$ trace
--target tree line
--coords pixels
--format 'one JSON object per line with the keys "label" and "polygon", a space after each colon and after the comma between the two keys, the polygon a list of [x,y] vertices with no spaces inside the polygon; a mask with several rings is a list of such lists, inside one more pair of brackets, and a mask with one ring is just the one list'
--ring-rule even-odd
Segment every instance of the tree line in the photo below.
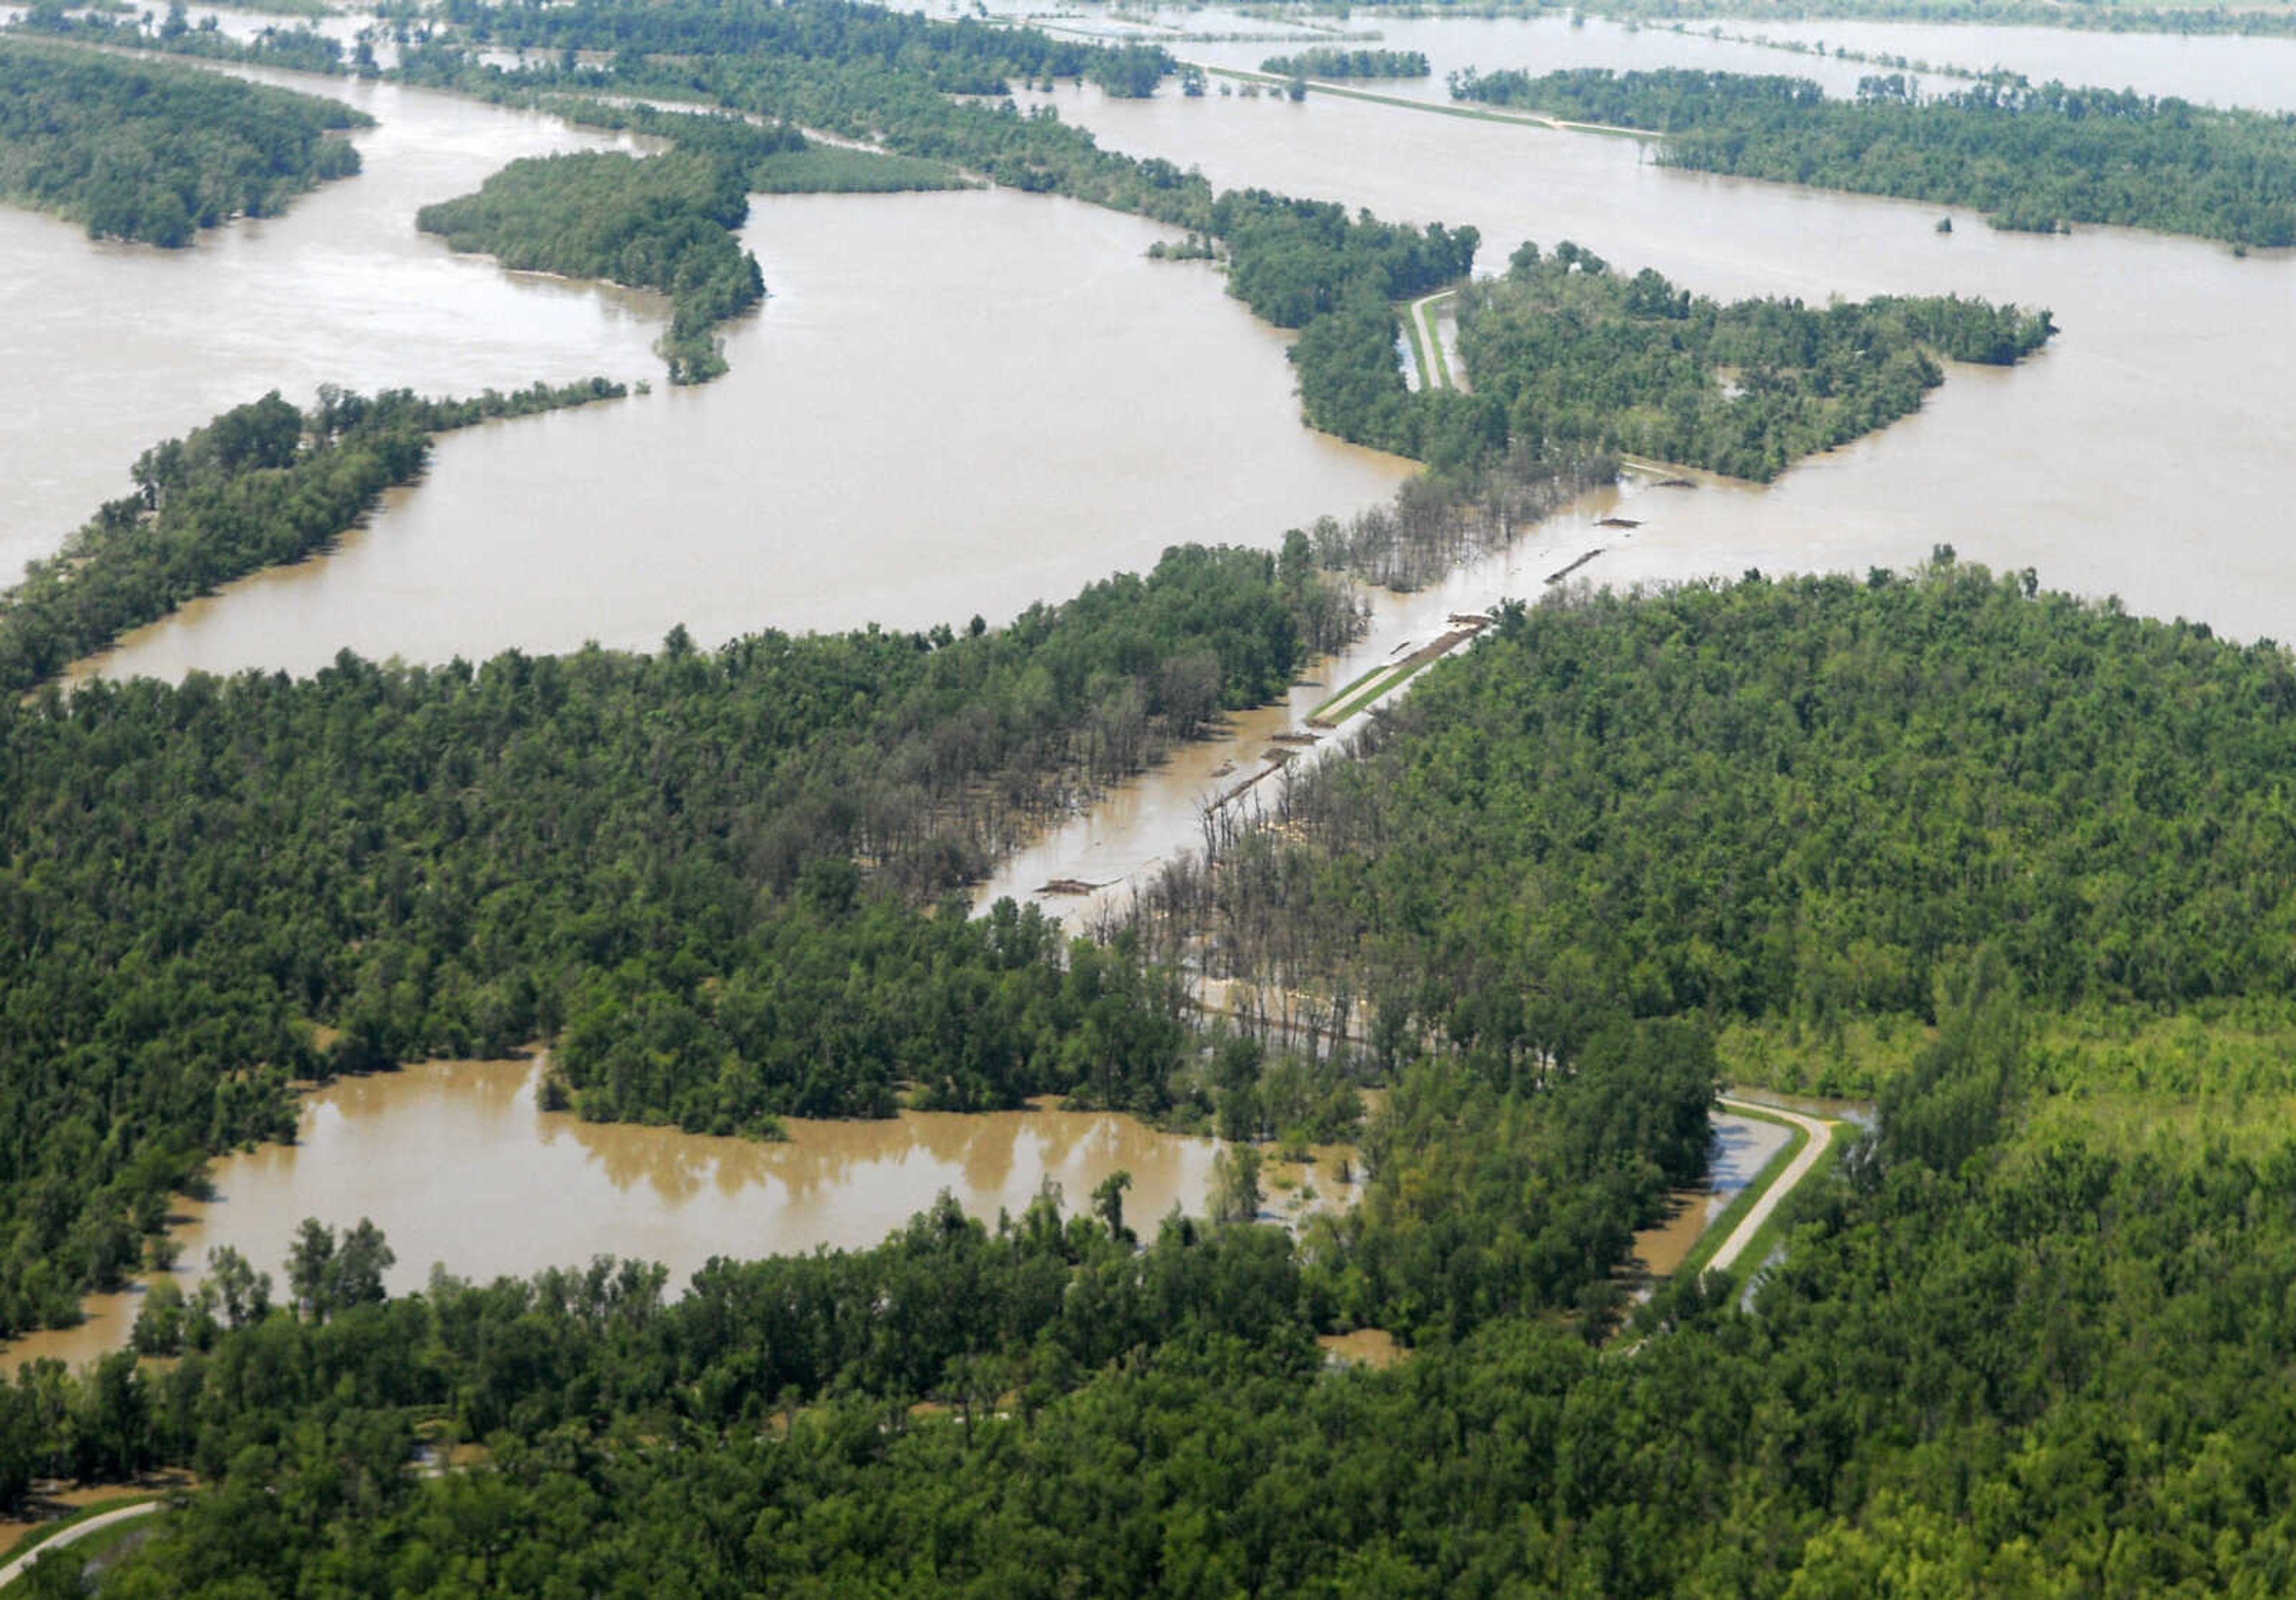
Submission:
{"label": "tree line", "polygon": [[1919,407],[1923,393],[1944,381],[1934,357],[2009,365],[2039,348],[2055,330],[2048,313],[1953,297],[1883,297],[1809,308],[1798,300],[1746,299],[1724,305],[1677,287],[1650,268],[1628,277],[1568,240],[1546,254],[1529,241],[1513,254],[1506,275],[1463,289],[1457,306],[1461,359],[1475,382],[1475,396],[1455,401],[1452,411],[1474,417],[1485,439],[1567,439],[1767,482],[1800,457],[1854,440]]}
{"label": "tree line", "polygon": [[[475,63],[456,41],[434,44],[416,71],[502,96],[562,89],[702,96],[746,112],[828,129],[1026,189],[1056,191],[1181,226],[1227,261],[1228,289],[1266,321],[1300,332],[1291,350],[1308,423],[1347,439],[1424,461],[1442,472],[1474,471],[1503,461],[1519,439],[1537,457],[1550,437],[1617,449],[1628,435],[1686,459],[1767,479],[1802,455],[1853,439],[1912,409],[1940,374],[1925,351],[2000,362],[2030,351],[2049,331],[2046,316],[1958,300],[1873,302],[1861,315],[1752,304],[1717,311],[1748,358],[1755,391],[1733,397],[1698,389],[1695,370],[1717,371],[1723,359],[1669,349],[1702,326],[1705,312],[1663,317],[1644,292],[1627,315],[1542,322],[1539,353],[1590,390],[1510,413],[1517,396],[1408,390],[1397,353],[1396,303],[1466,278],[1480,242],[1474,229],[1396,225],[1335,205],[1253,190],[1216,192],[1198,173],[1107,152],[1049,111],[951,101],[941,86],[958,80],[995,94],[1016,79],[1083,69],[1074,49],[1027,31],[909,19],[895,25],[866,9],[839,4],[704,8],[676,2],[635,12],[607,0],[532,12],[463,1],[455,14],[468,39],[510,40],[524,47],[615,52],[608,66],[572,70],[536,62],[513,74]],[[1529,355],[1526,341],[1496,335],[1484,349],[1495,364]],[[1490,379],[1510,391],[1554,382],[1528,370]],[[1572,261],[1599,278],[1600,258],[1577,251]],[[1580,293],[1615,295],[1626,286],[1608,281]],[[674,68],[646,52],[676,50]]]}
{"label": "tree line", "polygon": [[1534,77],[1520,70],[1455,75],[1454,97],[1661,132],[1660,161],[1686,168],[1976,207],[2000,226],[2053,233],[2073,224],[2123,225],[2267,247],[2296,243],[2296,125],[2284,116],[2195,105],[2181,99],[2031,82],[2005,73],[1941,94],[1926,95],[1902,72],[1863,78],[1854,101],[1829,100],[1808,80],[1676,69],[1624,73],[1582,68]]}
{"label": "tree line", "polygon": [[[2165,1009],[2273,994],[2296,909],[2282,889],[2296,859],[2282,830],[2278,763],[2296,732],[2296,677],[2278,645],[2228,645],[2195,625],[2149,622],[1947,559],[1918,571],[1692,586],[1645,600],[1596,594],[1508,608],[1496,631],[1360,735],[1359,760],[1329,762],[1292,784],[1270,828],[1234,840],[1216,860],[1176,871],[1142,923],[1155,948],[1180,940],[1211,972],[1292,988],[1340,985],[1368,1005],[1381,1052],[1399,1060],[1431,1036],[1505,1076],[1538,1072],[1616,1014],[1764,1020],[1896,1017],[1915,1037],[1933,1022],[1939,976],[1984,946],[2006,958],[2031,1005],[2062,1010],[2099,1004]],[[2204,770],[2177,752],[2210,750]]]}
{"label": "tree line", "polygon": [[[1435,1067],[1403,1082],[1373,1153],[1389,1202],[1353,1218],[1315,1218],[1300,1241],[1281,1228],[1127,1216],[1128,1175],[1114,1173],[1073,1208],[1050,1186],[1018,1217],[970,1219],[947,1196],[873,1249],[708,1265],[674,1301],[661,1268],[609,1261],[476,1286],[435,1273],[424,1292],[388,1300],[380,1284],[394,1252],[370,1223],[337,1232],[309,1219],[283,1264],[283,1284],[228,1251],[193,1294],[155,1290],[137,1320],[135,1345],[74,1378],[53,1362],[31,1364],[0,1391],[0,1503],[14,1504],[37,1475],[116,1476],[164,1464],[193,1467],[214,1490],[178,1525],[201,1551],[167,1558],[181,1593],[233,1578],[292,1588],[324,1539],[402,1541],[390,1517],[414,1508],[416,1444],[476,1443],[505,1465],[544,1442],[620,1454],[648,1433],[672,1456],[853,1426],[890,1443],[935,1415],[985,1444],[1015,1417],[1048,1418],[1103,1391],[1112,1373],[1201,1365],[1309,1383],[1318,1363],[1311,1335],[1375,1317],[1436,1343],[1533,1315],[1583,1341],[1608,1329],[1621,1299],[1610,1276],[1634,1217],[1703,1169],[1713,1055],[1694,1029],[1625,1029],[1537,1098],[1515,1096]],[[237,1528],[251,1496],[286,1511]],[[302,1473],[341,1472],[348,1500]]]}
{"label": "tree line", "polygon": [[235,216],[269,216],[318,184],[358,172],[358,152],[340,134],[373,125],[366,114],[332,101],[177,68],[122,61],[88,52],[0,37],[0,197],[82,223],[92,238],[117,238],[177,249]]}
{"label": "tree line", "polygon": [[1327,79],[1424,78],[1431,75],[1431,67],[1423,52],[1364,49],[1345,50],[1327,46],[1316,46],[1292,55],[1267,57],[1260,64],[1260,71],[1283,76]]}
{"label": "tree line", "polygon": [[0,596],[0,693],[20,693],[232,578],[304,558],[328,546],[369,512],[385,489],[419,477],[435,434],[491,419],[526,414],[623,396],[623,387],[599,378],[553,388],[541,383],[505,395],[493,390],[468,400],[430,400],[398,390],[367,398],[326,386],[308,414],[272,394],[225,412],[184,439],[171,439],[146,451],[133,468],[135,494],[107,503],[52,556],[29,562],[23,580]]}
{"label": "tree line", "polygon": [[[488,177],[476,193],[422,207],[415,217],[419,229],[442,236],[455,250],[491,253],[506,267],[603,279],[663,293],[672,300],[671,324],[660,344],[673,383],[703,382],[726,370],[722,349],[711,330],[759,302],[766,293],[758,265],[733,233],[748,218],[745,171],[715,150],[681,150],[644,158],[614,152],[589,152],[518,160]],[[774,135],[732,124],[757,135],[756,144],[783,148]]]}
{"label": "tree line", "polygon": [[156,21],[152,12],[119,15],[68,9],[55,0],[38,0],[9,26],[13,29],[70,40],[216,61],[238,62],[324,75],[342,75],[356,70],[365,76],[379,76],[371,46],[362,40],[347,62],[342,44],[302,22],[291,28],[268,25],[246,40],[225,33],[212,12],[194,26],[188,21],[183,0],[172,0],[164,20]]}

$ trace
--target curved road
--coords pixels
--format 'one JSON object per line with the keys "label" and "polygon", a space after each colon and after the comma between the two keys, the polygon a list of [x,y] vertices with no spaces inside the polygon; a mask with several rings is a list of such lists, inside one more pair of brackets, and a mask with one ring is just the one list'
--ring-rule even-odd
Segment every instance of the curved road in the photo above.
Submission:
{"label": "curved road", "polygon": [[164,1509],[164,1501],[155,1499],[143,1501],[94,1515],[57,1534],[30,1550],[0,1566],[0,1588],[10,1585],[43,1555],[51,1550],[61,1548],[111,1525]]}
{"label": "curved road", "polygon": [[1809,1136],[1802,1149],[1762,1194],[1709,1260],[1706,1271],[1722,1271],[1733,1267],[1777,1208],[1810,1171],[1830,1146],[1833,1124],[1778,1107],[1723,1096],[1719,1104],[1733,1110],[1784,1120],[1805,1131]]}

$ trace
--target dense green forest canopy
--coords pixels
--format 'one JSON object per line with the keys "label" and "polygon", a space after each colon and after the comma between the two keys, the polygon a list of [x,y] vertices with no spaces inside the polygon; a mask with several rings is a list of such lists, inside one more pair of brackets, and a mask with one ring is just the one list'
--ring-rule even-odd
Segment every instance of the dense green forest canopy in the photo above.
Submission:
{"label": "dense green forest canopy", "polygon": [[1724,305],[1679,289],[1650,268],[1628,277],[1567,240],[1549,254],[1527,242],[1513,254],[1505,278],[1471,284],[1457,301],[1460,353],[1492,435],[1591,442],[1625,452],[1767,481],[1796,459],[1859,438],[1917,408],[1923,392],[1944,381],[1933,357],[2009,365],[2039,348],[2054,331],[2048,314],[1954,297],[1886,298],[1810,308],[1795,300],[1749,299]]}
{"label": "dense green forest canopy", "polygon": [[2262,246],[2296,243],[2296,117],[2197,106],[2183,100],[1997,77],[1944,94],[1924,97],[1903,73],[1864,78],[1855,101],[1828,100],[1808,80],[1673,69],[1625,73],[1579,68],[1535,77],[1519,70],[1455,75],[1454,96],[1664,133],[1660,160],[1687,168],[1978,207],[1999,226],[2048,232],[2076,223],[2124,225]]}
{"label": "dense green forest canopy", "polygon": [[0,596],[0,694],[18,694],[225,582],[268,567],[292,562],[326,547],[371,510],[385,488],[411,481],[422,472],[434,434],[485,421],[621,397],[622,387],[601,378],[554,388],[539,383],[507,396],[493,390],[470,400],[429,400],[398,390],[368,398],[326,388],[308,414],[273,394],[224,413],[184,439],[168,440],[146,452],[132,472],[138,493],[107,504],[53,555],[28,563],[23,581]]}
{"label": "dense green forest canopy", "polygon": [[[504,657],[480,667],[379,668],[348,655],[309,681],[264,674],[50,691],[0,716],[0,1328],[70,1315],[80,1290],[117,1281],[204,1152],[291,1130],[289,1079],[563,1035],[558,1059],[583,1110],[719,1131],[769,1131],[778,1113],[883,1114],[902,1079],[934,1105],[1006,1105],[1046,1091],[1152,1112],[1171,1105],[1179,1043],[1171,994],[1128,959],[1067,950],[1033,915],[978,924],[911,909],[976,874],[1024,829],[1228,710],[1265,701],[1355,625],[1352,605],[1297,537],[1283,554],[1176,547],[1151,575],[1114,578],[999,629],[746,639],[705,653],[677,631],[657,656]],[[22,612],[70,628],[78,595],[132,601],[261,546],[230,543],[308,512],[324,527],[375,481],[414,466],[440,409],[406,398],[328,395],[308,417],[273,396],[147,455],[137,469],[156,517],[123,502],[71,578],[37,586]]]}
{"label": "dense green forest canopy", "polygon": [[92,237],[114,237],[174,248],[190,244],[196,232],[239,216],[268,216],[319,183],[358,171],[358,152],[338,134],[373,123],[365,114],[335,102],[193,71],[0,37],[0,197],[83,223]]}
{"label": "dense green forest canopy", "polygon": [[2060,1010],[2100,1004],[2165,1008],[2281,995],[2296,933],[2296,834],[2284,825],[2285,764],[2296,754],[2296,673],[2276,644],[2229,645],[2196,625],[2152,623],[1947,560],[1918,572],[1692,586],[1641,600],[1595,595],[1510,611],[1494,634],[1364,735],[1364,759],[1323,766],[1292,789],[1283,833],[1255,836],[1209,876],[1175,884],[1177,926],[1213,926],[1212,968],[1288,983],[1341,981],[1371,1001],[1385,1047],[1398,1052],[1425,1029],[1500,1073],[1529,1073],[1616,1013],[1792,1020],[1822,1028],[1860,1014],[1932,1022],[1940,976],[1988,945],[2007,958],[2030,1004]]}
{"label": "dense green forest canopy", "polygon": [[[1595,1349],[1616,1302],[1603,1218],[1696,1145],[1713,1064],[1694,1024],[1606,1022],[1561,1069],[1507,1084],[1470,1054],[1407,1073],[1366,1144],[1371,1194],[1356,1214],[1282,1232],[1167,1221],[1136,1253],[1116,1184],[1070,1211],[1051,1194],[990,1229],[940,1204],[874,1251],[709,1267],[671,1304],[659,1270],[617,1264],[381,1301],[357,1267],[387,1247],[368,1230],[305,1235],[286,1268],[291,1311],[234,1261],[226,1287],[149,1310],[138,1332],[165,1367],[114,1356],[80,1383],[37,1366],[0,1395],[0,1490],[55,1468],[112,1474],[161,1459],[195,1465],[206,1486],[110,1586],[124,1596],[316,1592],[486,1596],[763,1593],[1444,1596],[1523,1592],[1788,1596],[1885,1594],[2275,1593],[2296,1539],[2296,1426],[2276,1380],[2296,1366],[2281,1306],[2296,1287],[2296,1161],[2286,1038],[2194,1101],[2158,1082],[2128,1101],[2085,1094],[2086,1061],[2038,1062],[2019,955],[1986,943],[1935,969],[1934,1031],[1831,1181],[1802,1201],[1786,1258],[1756,1278],[1667,1284],[1630,1335]],[[2024,595],[2003,598],[2088,644],[2105,678],[2172,691],[2216,656],[2243,675],[2252,652]],[[1371,1319],[1411,1331],[1418,1349],[1391,1371],[1324,1369],[1308,1334]],[[1782,627],[1713,659],[1788,669],[1808,645]],[[1878,631],[1919,623],[1890,585],[1849,590]],[[487,1448],[437,1476],[406,1470],[419,1440]],[[1923,685],[1927,703],[1988,703],[1984,672]],[[1926,763],[1933,745],[1891,735],[1874,758]],[[1472,792],[1479,778],[1456,761],[1428,771]]]}
{"label": "dense green forest canopy", "polygon": [[[1408,1072],[1366,1144],[1367,1201],[1303,1235],[1168,1224],[1136,1255],[1118,1186],[1071,1216],[1050,1197],[993,1231],[939,1207],[876,1251],[710,1268],[673,1304],[658,1271],[613,1267],[382,1301],[371,1230],[299,1242],[281,1306],[231,1261],[212,1291],[152,1302],[138,1336],[166,1369],[114,1357],[82,1383],[36,1367],[0,1399],[0,1490],[57,1468],[100,1475],[176,1460],[209,1483],[119,1591],[224,1595],[230,1586],[510,1594],[835,1588],[863,1572],[885,1590],[1197,1594],[1210,1571],[1246,1592],[1450,1593],[1514,1583],[1644,1593],[1862,1594],[1941,1560],[1962,1588],[2022,1594],[2053,1575],[2224,1592],[2274,1570],[2292,1435],[2265,1374],[2296,1356],[2271,1315],[2296,1279],[2296,1155],[2269,1118],[2296,1089],[2280,1050],[2194,1088],[2035,1052],[2028,1019],[2037,1005],[2273,993],[2289,864],[2271,809],[2293,693],[2286,660],[1942,564],[1912,579],[1808,579],[1508,612],[1497,638],[1433,677],[1362,769],[1327,778],[1386,808],[1357,859],[1420,884],[1421,907],[1384,912],[1398,950],[1423,925],[1431,972],[1454,939],[1491,948],[1506,970],[1452,979],[1462,995],[1531,994],[1540,1047],[1506,1050],[1491,1011],[1439,1021],[1445,1063]],[[1586,981],[1652,970],[1629,949],[1520,947],[1493,931],[1542,907],[1566,933],[1632,928],[1707,966],[1751,948],[1801,1005],[1897,1005],[1917,986],[1930,1038],[1750,1306],[1728,1285],[1669,1287],[1627,1352],[1587,1348],[1614,1314],[1622,1229],[1699,1161],[1715,1061],[1698,1017],[1747,997]],[[300,689],[252,679],[135,692],[87,708],[109,746],[244,749],[207,725],[231,693]],[[1395,1373],[1321,1374],[1307,1334],[1365,1323],[1403,1330],[1421,1348]],[[1899,926],[1927,937],[1882,990],[1859,991],[1824,961]],[[537,662],[489,668],[499,716],[580,696]],[[2217,1096],[2186,1132],[2130,1129],[2112,1108],[2199,1089]],[[482,1461],[436,1478],[403,1471],[418,1436],[486,1442]],[[801,868],[796,913],[827,938],[851,883]],[[346,666],[311,686],[336,726],[382,677]],[[1294,816],[1311,869],[1345,803],[1313,795]],[[1215,1054],[1214,1087],[1250,1089],[1257,1064],[1241,1046]],[[336,747],[405,775],[398,738],[352,737]],[[720,665],[676,650],[619,672],[706,676]],[[204,808],[185,820],[214,859],[223,832]],[[1726,849],[1734,889],[1689,886]],[[135,695],[169,713],[127,739]],[[1009,910],[969,937],[1024,938]],[[1600,863],[1611,875],[1590,899],[1566,891]],[[1676,887],[1633,892],[1620,865]]]}

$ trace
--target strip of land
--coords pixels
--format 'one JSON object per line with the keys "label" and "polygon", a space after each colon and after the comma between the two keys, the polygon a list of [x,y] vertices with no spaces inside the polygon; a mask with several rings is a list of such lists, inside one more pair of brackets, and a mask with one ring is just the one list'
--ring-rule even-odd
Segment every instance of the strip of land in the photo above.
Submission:
{"label": "strip of land", "polygon": [[52,1551],[75,1543],[127,1521],[153,1514],[164,1508],[165,1502],[154,1497],[106,1508],[57,1530],[0,1565],[0,1589],[12,1585],[42,1556]]}
{"label": "strip of land", "polygon": [[1800,1131],[1806,1140],[1782,1167],[1774,1164],[1756,1184],[1756,1198],[1742,1218],[1723,1240],[1706,1263],[1706,1270],[1727,1271],[1739,1260],[1783,1202],[1802,1182],[1824,1156],[1832,1142],[1833,1123],[1800,1113],[1725,1096],[1719,1104],[1738,1114],[1785,1123]]}

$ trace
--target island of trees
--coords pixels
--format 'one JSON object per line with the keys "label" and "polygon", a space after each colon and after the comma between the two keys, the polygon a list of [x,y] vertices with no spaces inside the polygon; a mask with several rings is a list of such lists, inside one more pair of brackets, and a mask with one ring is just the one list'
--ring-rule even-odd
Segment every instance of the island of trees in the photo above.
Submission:
{"label": "island of trees", "polygon": [[1413,78],[1431,76],[1431,67],[1423,52],[1316,46],[1292,55],[1272,56],[1260,62],[1260,70],[1282,76],[1331,79],[1357,78]]}
{"label": "island of trees", "polygon": [[491,253],[506,267],[602,279],[662,292],[672,301],[672,323],[660,344],[672,383],[704,382],[727,370],[716,327],[756,305],[766,293],[758,265],[734,234],[748,217],[750,193],[897,192],[962,186],[965,180],[942,163],[810,144],[787,123],[759,127],[739,119],[575,102],[558,108],[578,122],[635,129],[676,142],[669,154],[650,157],[597,152],[521,160],[488,178],[479,193],[422,208],[417,226],[443,236],[455,250]]}
{"label": "island of trees", "polygon": [[322,182],[357,173],[359,154],[341,134],[373,124],[365,114],[335,102],[200,72],[12,38],[0,38],[0,197],[84,224],[90,235],[179,248],[235,216],[268,216]]}
{"label": "island of trees", "polygon": [[1686,168],[1977,207],[2000,226],[2048,232],[2078,223],[2127,225],[2259,246],[2296,243],[2296,129],[2284,116],[2196,106],[2182,100],[1996,77],[1940,95],[1924,96],[1904,73],[1865,78],[1854,101],[1829,100],[1808,80],[1672,69],[1627,74],[1586,68],[1534,76],[1517,70],[1456,75],[1455,97],[1665,134],[1660,160]]}
{"label": "island of trees", "polygon": [[1629,278],[1568,240],[1546,255],[1532,242],[1518,247],[1504,278],[1468,286],[1458,301],[1459,347],[1476,394],[1443,399],[1446,415],[1468,418],[1488,439],[1567,439],[1759,480],[1771,480],[1796,459],[1855,439],[1917,408],[1923,392],[1943,381],[1932,357],[2009,365],[2039,348],[2054,332],[2049,315],[1954,297],[1885,297],[1817,308],[1768,299],[1721,305],[1679,289],[1647,267]]}
{"label": "island of trees", "polygon": [[[434,45],[410,70],[417,76],[500,94],[610,86],[626,94],[704,93],[731,110],[817,127],[1027,189],[1060,192],[1180,226],[1227,259],[1229,289],[1263,319],[1300,333],[1292,350],[1308,421],[1338,436],[1456,472],[1502,461],[1520,440],[1536,455],[1549,434],[1615,446],[1623,438],[1657,439],[1643,415],[1685,405],[1680,365],[1645,357],[1629,382],[1603,377],[1605,420],[1581,416],[1552,429],[1532,413],[1510,422],[1512,398],[1408,390],[1397,354],[1397,303],[1466,278],[1480,241],[1474,229],[1398,226],[1332,204],[1255,191],[1223,191],[1165,160],[1114,155],[1051,114],[950,100],[947,88],[995,94],[1014,81],[1096,71],[1092,56],[1025,29],[987,29],[836,4],[702,6],[678,0],[638,11],[604,0],[536,11],[457,0],[452,14],[469,39],[511,43],[530,51],[611,51],[611,65],[571,75],[546,64],[510,75],[477,63],[456,44]],[[1696,403],[1703,444],[1676,430],[1685,457],[1766,478],[1802,454],[1853,438],[1911,409],[1938,371],[1915,343],[1967,359],[2005,360],[2030,351],[2046,332],[2046,318],[1964,301],[1870,307],[1871,344],[1833,339],[1817,371],[1818,328],[1852,336],[1866,327],[1787,308],[1734,308],[1726,317],[1762,392],[1724,408],[1720,387]],[[1703,312],[1626,332],[1638,316],[1607,318],[1587,330],[1557,321],[1546,334],[1581,373],[1604,370],[1628,342],[1702,339]],[[674,53],[682,64],[674,73],[648,52]],[[1733,356],[1691,356],[1710,372]],[[1838,379],[1852,392],[1839,398],[1819,393]],[[1767,342],[1754,329],[1779,324]]]}

